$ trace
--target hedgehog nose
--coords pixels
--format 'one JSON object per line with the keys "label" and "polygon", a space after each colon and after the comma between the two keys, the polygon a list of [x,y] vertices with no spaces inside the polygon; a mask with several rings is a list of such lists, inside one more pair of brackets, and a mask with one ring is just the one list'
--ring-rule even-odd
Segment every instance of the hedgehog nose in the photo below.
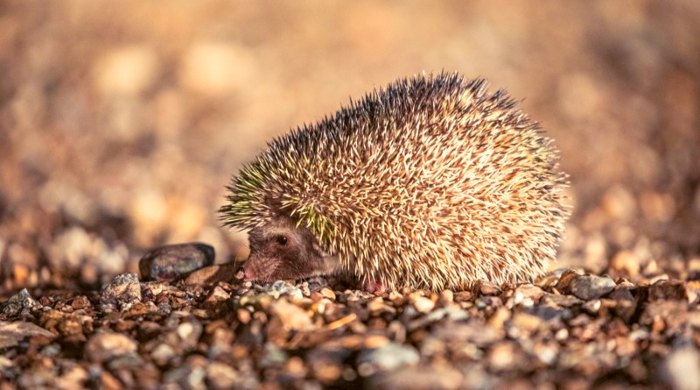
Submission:
{"label": "hedgehog nose", "polygon": [[244,268],[244,276],[245,280],[254,280],[255,278],[255,274],[252,268],[253,267],[248,266]]}

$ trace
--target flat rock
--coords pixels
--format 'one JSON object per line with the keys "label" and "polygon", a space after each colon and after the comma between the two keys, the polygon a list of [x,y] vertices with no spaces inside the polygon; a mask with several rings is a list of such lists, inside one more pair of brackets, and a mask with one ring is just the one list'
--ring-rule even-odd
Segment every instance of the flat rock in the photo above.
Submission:
{"label": "flat rock", "polygon": [[100,363],[106,361],[132,353],[137,352],[137,343],[132,339],[122,334],[111,332],[103,332],[93,335],[86,344],[85,351],[87,356],[91,361]]}
{"label": "flat rock", "polygon": [[55,335],[47,330],[29,322],[20,321],[18,322],[6,322],[0,321],[0,349],[12,347],[18,345],[23,340],[28,337],[41,336],[53,339]]}
{"label": "flat rock", "polygon": [[236,271],[239,267],[239,265],[235,263],[225,263],[227,264],[210,265],[191,272],[184,277],[183,282],[188,285],[211,285],[220,282],[230,282],[234,280]]}
{"label": "flat rock", "polygon": [[590,275],[592,276],[579,276],[574,278],[569,285],[572,294],[581,299],[588,300],[597,299],[611,292],[615,288],[616,284],[612,279],[605,277]]}
{"label": "flat rock", "polygon": [[171,280],[193,271],[213,264],[215,259],[215,251],[212,246],[202,243],[195,242],[182,244],[168,245],[153,249],[142,257],[139,262],[139,268],[141,275],[144,280]]}

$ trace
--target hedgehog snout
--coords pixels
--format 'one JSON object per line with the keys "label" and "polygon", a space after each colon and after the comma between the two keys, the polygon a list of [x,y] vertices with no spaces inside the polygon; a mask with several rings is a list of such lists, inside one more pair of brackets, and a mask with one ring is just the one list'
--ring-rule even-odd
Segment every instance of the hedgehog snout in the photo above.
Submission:
{"label": "hedgehog snout", "polygon": [[257,256],[250,256],[239,273],[239,277],[247,281],[262,280],[266,280],[271,274],[275,272],[278,266],[272,259],[262,259]]}
{"label": "hedgehog snout", "polygon": [[243,270],[243,275],[245,280],[255,280],[256,277],[255,274],[254,270],[249,266],[250,267],[245,267]]}

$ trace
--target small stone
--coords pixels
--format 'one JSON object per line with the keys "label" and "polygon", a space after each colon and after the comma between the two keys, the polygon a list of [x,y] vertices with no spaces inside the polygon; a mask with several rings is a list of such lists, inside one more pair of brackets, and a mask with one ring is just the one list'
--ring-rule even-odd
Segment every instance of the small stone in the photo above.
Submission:
{"label": "small stone", "polygon": [[218,362],[212,362],[206,366],[207,382],[210,387],[214,389],[227,389],[234,388],[239,381],[239,376],[235,369],[228,365]]}
{"label": "small stone", "polygon": [[453,321],[465,320],[469,316],[467,312],[454,306],[450,306],[448,307],[440,308],[432,311],[424,316],[409,323],[407,327],[409,330],[413,330],[424,327],[433,323],[441,320],[446,317]]}
{"label": "small stone", "polygon": [[542,362],[548,365],[550,365],[556,361],[558,350],[553,344],[536,344],[534,350],[535,356]]}
{"label": "small stone", "polygon": [[501,288],[497,285],[493,283],[489,282],[483,281],[480,284],[480,290],[481,295],[490,295],[492,296],[501,294]]}
{"label": "small stone", "polygon": [[377,315],[386,312],[395,312],[395,309],[385,303],[383,297],[376,297],[370,301],[367,305],[367,309],[373,314]]}
{"label": "small stone", "polygon": [[474,295],[469,291],[459,291],[454,294],[454,301],[457,302],[466,302],[471,301],[474,297]]}
{"label": "small stone", "polygon": [[244,324],[244,325],[249,323],[252,317],[250,311],[244,308],[239,308],[237,311],[237,316],[240,323]]}
{"label": "small stone", "polygon": [[581,276],[581,273],[575,270],[571,269],[567,269],[562,272],[560,277],[555,286],[557,290],[563,293],[569,293],[571,290],[571,284],[573,280]]}
{"label": "small stone", "polygon": [[621,287],[617,287],[611,294],[610,292],[609,298],[616,301],[634,301],[634,297],[629,288]]}
{"label": "small stone", "polygon": [[389,343],[379,348],[362,351],[358,358],[358,368],[360,375],[365,376],[371,375],[378,371],[387,371],[394,370],[400,367],[408,365],[414,365],[419,362],[420,356],[414,348],[409,346],[395,343]]}
{"label": "small stone", "polygon": [[688,300],[688,295],[684,283],[680,281],[669,281],[663,280],[652,284],[654,285],[649,286],[649,300]]}
{"label": "small stone", "polygon": [[279,280],[265,287],[264,291],[268,293],[272,298],[277,299],[283,295],[287,295],[294,298],[303,298],[303,292],[295,285],[282,280]]}
{"label": "small stone", "polygon": [[285,364],[286,373],[295,378],[303,378],[307,373],[307,369],[304,362],[301,358],[297,356],[292,356]]}
{"label": "small stone", "polygon": [[185,284],[190,285],[211,285],[220,282],[230,282],[235,280],[236,271],[239,266],[235,263],[227,263],[225,264],[221,264],[208,266],[195,270],[190,273],[183,279]]}
{"label": "small stone", "polygon": [[580,276],[574,279],[570,284],[571,292],[574,296],[584,300],[590,300],[599,298],[612,291],[616,285],[614,281],[611,278],[590,275],[592,276]]}
{"label": "small stone", "polygon": [[388,298],[395,306],[399,306],[403,305],[406,299],[402,294],[396,291],[391,291],[388,296]]}
{"label": "small stone", "polygon": [[640,261],[636,255],[632,251],[624,250],[617,253],[613,258],[611,262],[611,265],[613,269],[623,272],[631,277],[635,277],[639,275],[641,267]]}
{"label": "small stone", "polygon": [[528,334],[534,332],[540,328],[544,326],[544,321],[539,317],[534,315],[521,312],[515,313],[510,321],[510,325],[514,326],[519,330],[528,333]]}
{"label": "small stone", "polygon": [[82,367],[77,365],[72,367],[65,372],[57,379],[56,383],[56,387],[60,389],[65,389],[76,388],[81,386],[89,379],[88,372]]}
{"label": "small stone", "polygon": [[122,334],[111,332],[104,332],[93,335],[86,344],[85,349],[85,353],[90,360],[97,363],[108,361],[129,354],[136,353],[137,349],[137,343],[130,338]]}
{"label": "small stone", "polygon": [[310,331],[315,328],[309,315],[306,311],[291,303],[290,303],[284,298],[273,303],[271,307],[271,311],[281,322],[283,327],[288,330]]}
{"label": "small stone", "polygon": [[696,389],[700,388],[700,372],[697,367],[700,367],[700,354],[696,348],[690,347],[686,347],[674,351],[669,355],[663,365],[663,372],[666,379],[673,388],[678,389]]}
{"label": "small stone", "polygon": [[511,342],[501,342],[492,347],[488,356],[488,360],[491,367],[497,371],[514,369],[519,358],[519,354],[517,353],[516,348]]}
{"label": "small stone", "polygon": [[324,297],[332,301],[335,301],[336,297],[336,296],[333,290],[332,290],[329,288],[325,287],[320,290],[320,294]]}
{"label": "small stone", "polygon": [[[390,389],[445,389],[443,390],[466,388],[463,384],[464,375],[457,369],[440,365],[433,366],[406,367],[393,371],[384,373],[376,377],[370,379],[371,388]],[[473,372],[471,371],[465,375],[472,376]]]}
{"label": "small stone", "polygon": [[[541,303],[546,304],[551,303],[563,307],[571,307],[582,303],[582,301],[576,297],[571,295],[559,295],[546,293],[543,297]],[[539,307],[544,307],[543,305]]]}
{"label": "small stone", "polygon": [[102,289],[100,296],[100,302],[104,305],[118,305],[121,311],[127,311],[136,302],[140,302],[142,298],[140,284],[137,275],[134,273],[125,273],[116,276],[107,284]]}
{"label": "small stone", "polygon": [[190,272],[213,264],[215,259],[215,251],[212,246],[202,243],[194,243],[169,245],[153,249],[142,257],[139,262],[139,269],[144,280],[171,280]]}
{"label": "small stone", "polygon": [[191,321],[181,323],[177,328],[176,333],[181,340],[181,344],[185,349],[190,349],[195,347],[203,331],[203,327],[200,322]]}
{"label": "small stone", "polygon": [[453,302],[454,300],[454,293],[452,290],[447,289],[440,292],[439,302],[443,305],[447,305]]}
{"label": "small stone", "polygon": [[23,340],[28,337],[40,336],[52,339],[56,336],[47,330],[32,323],[28,322],[6,322],[0,321],[0,349],[9,348],[17,345]]}
{"label": "small stone", "polygon": [[28,314],[29,310],[30,310],[38,304],[31,296],[26,288],[20,291],[16,294],[9,298],[2,306],[2,313],[11,316],[16,315],[20,313]]}
{"label": "small stone", "polygon": [[435,303],[430,299],[425,297],[419,296],[413,300],[413,305],[418,312],[424,314],[429,312],[435,307]]}
{"label": "small stone", "polygon": [[209,295],[206,300],[207,302],[211,303],[215,303],[225,301],[229,299],[230,299],[230,294],[220,286],[216,286]]}
{"label": "small stone", "polygon": [[170,360],[176,356],[176,354],[173,348],[167,344],[161,343],[156,346],[151,352],[151,356],[156,364],[163,366],[167,364]]}
{"label": "small stone", "polygon": [[588,301],[583,305],[583,309],[587,311],[589,313],[593,315],[597,314],[600,309],[602,304],[600,299],[595,299],[593,300]]}
{"label": "small stone", "polygon": [[515,304],[523,304],[527,302],[529,307],[534,303],[539,301],[544,294],[544,290],[539,287],[530,284],[526,284],[516,287],[515,291],[513,296]]}

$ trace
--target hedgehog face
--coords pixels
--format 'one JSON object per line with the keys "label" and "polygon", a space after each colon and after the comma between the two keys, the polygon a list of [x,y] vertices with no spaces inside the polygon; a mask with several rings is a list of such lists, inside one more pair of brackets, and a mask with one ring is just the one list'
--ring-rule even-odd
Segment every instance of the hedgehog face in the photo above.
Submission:
{"label": "hedgehog face", "polygon": [[288,219],[277,219],[260,228],[253,229],[249,234],[250,254],[243,271],[246,280],[258,280],[268,282],[283,279],[299,279],[319,274],[325,270],[324,254],[319,248],[314,237],[308,229],[295,227]]}

